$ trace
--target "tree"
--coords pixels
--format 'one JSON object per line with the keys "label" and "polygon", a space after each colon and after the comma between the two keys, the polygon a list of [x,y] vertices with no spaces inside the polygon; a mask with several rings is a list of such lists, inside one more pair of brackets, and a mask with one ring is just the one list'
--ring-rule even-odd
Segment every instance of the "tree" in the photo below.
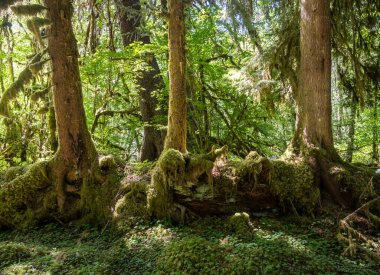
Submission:
{"label": "tree", "polygon": [[301,154],[313,147],[319,148],[327,151],[330,156],[337,160],[337,155],[334,148],[331,118],[331,27],[329,1],[325,0],[312,1],[306,0],[302,0],[300,3],[301,28],[300,33],[300,49],[301,53],[298,83],[298,90],[296,95],[297,113],[296,131],[292,141],[292,145],[294,152]]}
{"label": "tree", "polygon": [[52,67],[53,98],[57,124],[59,148],[53,162],[53,168],[57,191],[59,208],[63,210],[66,203],[66,184],[74,184],[84,183],[92,178],[97,166],[97,153],[86,124],[86,119],[83,102],[78,62],[78,52],[76,42],[71,23],[73,9],[71,1],[65,0],[56,1],[50,0],[46,0],[45,3],[47,10],[47,18],[52,22],[48,37],[48,47],[50,56],[52,60]]}
{"label": "tree", "polygon": [[[148,160],[152,161],[158,158],[163,149],[164,137],[164,133],[154,125],[154,120],[157,113],[156,109],[157,105],[157,100],[153,93],[159,91],[164,87],[163,79],[160,76],[160,70],[156,59],[153,54],[150,54],[145,58],[149,68],[138,72],[137,83],[139,87],[139,104],[144,126],[143,140],[140,155],[140,161]],[[139,29],[142,27],[142,22],[141,5],[139,0],[115,0],[115,2],[119,19],[122,38],[124,48],[135,42],[141,42],[145,45],[150,43],[150,38]]]}
{"label": "tree", "polygon": [[187,153],[186,142],[186,84],[185,80],[186,70],[185,43],[185,32],[184,9],[184,2],[180,0],[169,0],[168,5],[169,21],[168,25],[169,41],[169,71],[170,85],[169,102],[168,125],[168,130],[165,142],[165,150],[170,148],[175,149],[183,153]]}
{"label": "tree", "polygon": [[88,222],[98,222],[104,219],[108,213],[106,200],[111,199],[108,192],[112,186],[107,180],[107,171],[111,169],[113,164],[112,160],[98,159],[98,155],[87,127],[82,94],[78,62],[78,51],[71,21],[73,11],[72,0],[45,0],[46,14],[50,24],[48,32],[48,50],[52,63],[53,98],[57,124],[59,148],[51,160],[34,164],[28,167],[19,167],[7,172],[1,180],[8,183],[0,188],[0,226],[16,227],[23,228],[40,221],[55,218],[65,221],[85,217]]}

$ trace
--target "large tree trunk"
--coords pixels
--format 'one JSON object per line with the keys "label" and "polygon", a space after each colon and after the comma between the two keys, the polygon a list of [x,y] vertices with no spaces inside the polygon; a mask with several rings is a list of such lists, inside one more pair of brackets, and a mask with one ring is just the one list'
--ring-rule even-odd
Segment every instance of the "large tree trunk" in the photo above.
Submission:
{"label": "large tree trunk", "polygon": [[29,166],[12,168],[0,176],[0,226],[21,228],[25,228],[39,222],[55,219],[66,221],[80,218],[86,222],[96,223],[104,221],[110,214],[109,204],[113,198],[113,184],[117,180],[112,176],[117,174],[112,170],[113,164],[112,158],[105,158],[99,159],[87,127],[82,95],[81,84],[78,63],[78,51],[71,23],[73,9],[71,0],[45,0],[45,5],[47,9],[47,17],[51,22],[48,32],[48,43],[52,64],[53,99],[55,108],[58,136],[58,150],[50,161],[40,162]]}
{"label": "large tree trunk", "polygon": [[300,44],[301,52],[298,94],[296,95],[297,113],[296,131],[292,143],[295,152],[302,154],[311,147],[315,147],[326,150],[332,156],[336,155],[333,142],[331,115],[332,114],[331,101],[331,36],[330,9],[328,0],[320,0],[314,1],[308,0],[300,1],[301,13],[301,31]]}
{"label": "large tree trunk", "polygon": [[169,70],[170,86],[169,103],[168,126],[168,131],[165,143],[165,150],[170,148],[175,149],[183,153],[187,152],[186,143],[186,85],[185,81],[186,69],[185,46],[185,33],[184,10],[184,3],[180,0],[168,0],[169,24]]}
{"label": "large tree trunk", "polygon": [[58,139],[59,145],[58,150],[52,163],[52,169],[56,183],[58,199],[58,205],[61,211],[65,211],[66,206],[70,207],[72,202],[68,199],[68,185],[82,185],[84,179],[89,178],[96,168],[97,164],[97,153],[86,124],[86,118],[84,109],[80,76],[78,62],[78,51],[75,37],[73,31],[71,20],[73,12],[72,1],[66,0],[45,0],[45,4],[47,8],[47,17],[51,22],[48,38],[48,48],[50,56],[52,60],[52,69],[53,97],[58,133]]}
{"label": "large tree trunk", "polygon": [[[155,116],[157,115],[156,106],[157,108],[157,99],[153,94],[164,87],[163,79],[161,78],[158,64],[154,55],[150,54],[146,61],[149,66],[149,70],[138,72],[137,83],[140,89],[139,96],[139,100],[140,110],[144,124],[144,130],[143,141],[140,154],[140,160],[154,160],[158,158],[163,149],[164,139],[165,137],[163,132],[153,125]],[[139,30],[142,24],[142,18],[140,0],[115,0],[118,15],[119,19],[123,43],[125,47],[136,41],[142,42],[144,44],[150,44],[150,38]]]}
{"label": "large tree trunk", "polygon": [[339,185],[334,176],[330,174],[331,164],[336,162],[341,164],[341,160],[334,147],[332,128],[331,77],[331,25],[330,4],[330,0],[300,0],[300,62],[297,94],[295,95],[296,105],[296,129],[289,149],[293,155],[303,158],[310,165],[314,172],[314,181],[316,186],[320,187],[333,197],[335,201],[341,205],[346,205],[348,199],[344,203]]}

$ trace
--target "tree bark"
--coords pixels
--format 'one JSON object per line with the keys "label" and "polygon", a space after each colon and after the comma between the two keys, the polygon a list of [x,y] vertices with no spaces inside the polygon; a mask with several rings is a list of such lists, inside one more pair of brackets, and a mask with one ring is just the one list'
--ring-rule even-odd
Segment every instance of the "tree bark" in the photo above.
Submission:
{"label": "tree bark", "polygon": [[68,185],[82,185],[84,180],[90,177],[97,167],[97,153],[86,124],[86,119],[83,101],[81,83],[78,62],[78,51],[75,37],[73,31],[71,20],[73,12],[72,1],[68,0],[45,0],[45,5],[47,8],[47,17],[51,22],[48,38],[49,52],[52,62],[52,70],[53,98],[57,125],[59,146],[56,155],[51,163],[52,167],[51,171],[56,182],[56,187],[58,206],[63,213],[65,208],[70,206],[70,200],[68,200],[69,189]]}
{"label": "tree bark", "polygon": [[[143,140],[140,155],[140,161],[148,160],[152,161],[158,158],[163,149],[164,139],[165,137],[163,131],[159,130],[154,124],[154,119],[157,114],[156,108],[157,106],[157,100],[153,93],[164,88],[164,83],[162,78],[160,75],[160,70],[156,59],[153,54],[149,54],[146,61],[150,69],[138,72],[137,83],[140,89],[139,94],[139,104],[144,126]],[[115,0],[118,16],[119,18],[123,44],[126,47],[132,43],[137,41],[146,44],[150,44],[150,37],[142,33],[139,29],[142,25],[142,19],[140,0]]]}
{"label": "tree bark", "polygon": [[186,85],[185,81],[186,69],[185,46],[185,35],[184,12],[184,3],[180,0],[168,0],[169,21],[168,25],[169,31],[169,71],[170,85],[169,104],[168,127],[168,131],[165,143],[165,150],[170,148],[175,149],[183,153],[187,152],[186,143]]}
{"label": "tree bark", "polygon": [[301,33],[300,42],[301,54],[299,76],[299,86],[296,98],[297,109],[296,128],[295,134],[291,144],[296,153],[302,154],[311,147],[315,147],[326,150],[334,159],[338,159],[334,148],[331,117],[332,112],[331,103],[331,25],[329,0],[319,0],[315,1],[307,0],[300,0],[301,16]]}

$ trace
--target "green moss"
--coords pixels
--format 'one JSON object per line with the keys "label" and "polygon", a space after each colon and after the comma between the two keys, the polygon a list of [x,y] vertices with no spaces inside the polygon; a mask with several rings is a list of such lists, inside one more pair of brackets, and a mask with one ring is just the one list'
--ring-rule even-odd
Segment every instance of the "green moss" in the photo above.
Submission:
{"label": "green moss", "polygon": [[236,213],[232,216],[228,218],[226,225],[226,227],[230,232],[235,234],[241,238],[249,238],[253,237],[254,233],[253,229],[254,229],[253,225],[250,219],[250,217],[248,213],[243,212],[241,213]]}
{"label": "green moss", "polygon": [[[258,182],[258,175],[264,171],[269,175],[272,168],[271,164],[268,159],[264,157],[259,155],[256,151],[251,151],[246,157],[239,165],[237,170],[237,174],[240,178],[244,178],[245,181],[251,183],[255,186]],[[265,182],[261,183],[265,184]]]}
{"label": "green moss", "polygon": [[147,203],[147,198],[146,194],[147,190],[147,186],[143,181],[142,183],[138,182],[131,182],[133,183],[128,183],[126,187],[124,187],[123,193],[124,193],[121,197],[117,202],[115,206],[115,212],[114,216],[115,216],[119,219],[124,219],[127,217],[145,217],[148,215],[146,207]]}
{"label": "green moss", "polygon": [[[17,96],[18,92],[22,89],[24,85],[28,84],[33,78],[33,74],[28,65],[19,75],[16,81],[13,83],[11,85],[4,93],[1,98],[0,105],[0,114],[7,117],[9,116],[8,108],[8,104],[10,100],[12,100]],[[46,52],[47,51],[44,51],[35,55],[34,55],[30,63],[31,64],[38,63]]]}
{"label": "green moss", "polygon": [[107,175],[105,175],[106,178],[99,182],[94,175],[90,173],[86,175],[83,179],[82,187],[80,193],[81,201],[80,199],[81,217],[80,223],[99,224],[104,223],[112,218],[112,206],[116,203],[115,198],[116,193],[120,182],[120,178],[116,171],[115,167],[109,167],[113,169],[107,170]]}
{"label": "green moss", "polygon": [[379,177],[376,179],[377,175],[372,170],[367,167],[360,165],[340,165],[336,164],[336,165],[330,168],[330,173],[338,183],[341,194],[348,194],[349,197],[352,198],[352,202],[354,207],[359,207],[363,203],[375,197],[380,190],[379,186],[375,183],[380,181]]}
{"label": "green moss", "polygon": [[15,5],[10,7],[13,13],[14,13],[18,16],[32,16],[42,12],[46,10],[46,7],[43,6],[38,4],[31,4],[27,5]]}
{"label": "green moss", "polygon": [[51,183],[47,176],[47,162],[40,162],[19,170],[15,169],[9,174],[15,174],[12,172],[23,173],[0,187],[0,226],[3,226],[24,229],[34,224],[44,217],[45,219],[56,206],[52,203],[51,196],[47,195],[53,191]]}
{"label": "green moss", "polygon": [[273,194],[277,196],[284,207],[289,208],[296,212],[302,212],[306,214],[312,214],[319,205],[320,201],[320,191],[314,184],[314,177],[311,169],[305,162],[295,162],[276,160],[272,162],[273,166],[273,170],[271,178],[270,187]]}
{"label": "green moss", "polygon": [[179,184],[184,181],[185,171],[185,159],[181,152],[173,149],[169,149],[161,154],[160,158],[157,162],[156,166],[153,171],[151,183],[148,189],[147,196],[147,203],[149,214],[158,218],[170,218],[170,211],[174,206],[173,199],[174,185],[175,183]]}
{"label": "green moss", "polygon": [[7,183],[11,181],[17,177],[25,173],[28,167],[26,166],[15,166],[17,167],[12,167],[8,169],[2,174],[0,176],[0,185],[3,184]]}

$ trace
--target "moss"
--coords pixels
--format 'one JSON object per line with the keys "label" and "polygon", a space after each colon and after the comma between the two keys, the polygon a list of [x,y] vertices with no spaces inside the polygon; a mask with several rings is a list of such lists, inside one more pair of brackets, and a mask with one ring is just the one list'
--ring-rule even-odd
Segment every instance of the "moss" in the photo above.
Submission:
{"label": "moss", "polygon": [[29,65],[29,68],[33,75],[33,76],[37,76],[38,74],[42,69],[44,65],[45,64],[51,59],[47,59],[33,63]]}
{"label": "moss", "polygon": [[138,182],[134,182],[132,183],[128,183],[126,187],[124,188],[123,193],[124,193],[116,203],[115,207],[114,216],[117,220],[124,219],[130,217],[148,217],[147,207],[147,198],[146,194],[147,190],[147,184]]}
{"label": "moss", "polygon": [[250,221],[250,217],[248,213],[242,212],[240,213],[236,213],[232,216],[228,218],[226,225],[226,228],[232,233],[236,234],[238,237],[243,238],[249,238],[253,237],[254,233],[254,228],[252,222]]}
{"label": "moss", "polygon": [[38,4],[30,4],[28,5],[15,5],[10,7],[13,13],[14,13],[18,16],[33,16],[46,10],[46,7],[43,6]]}
{"label": "moss", "polygon": [[214,162],[208,159],[206,159],[201,155],[194,155],[196,156],[191,156],[188,160],[186,168],[185,179],[188,182],[195,184],[201,181],[201,177],[204,175],[208,176],[207,177],[207,182],[209,186],[209,190],[211,190],[212,196],[214,195],[213,180],[212,174],[212,170],[214,166]]}
{"label": "moss", "polygon": [[[1,98],[0,105],[0,114],[7,117],[9,116],[8,108],[8,104],[10,100],[12,100],[17,96],[18,92],[22,89],[24,85],[28,84],[33,78],[33,74],[30,69],[28,65],[19,75],[16,81],[13,83],[11,85],[4,93]],[[34,55],[30,63],[32,64],[37,63],[41,60],[42,56],[47,52],[45,51],[41,52],[43,53],[39,53],[35,55]]]}
{"label": "moss", "polygon": [[43,100],[50,90],[50,88],[48,88],[34,92],[31,96],[31,100],[34,102],[39,100],[39,99]]}
{"label": "moss", "polygon": [[15,166],[17,167],[12,167],[8,169],[2,174],[0,176],[0,184],[3,183],[3,184],[7,183],[11,181],[17,177],[25,173],[27,168],[27,166]]}
{"label": "moss", "polygon": [[311,169],[305,162],[294,162],[288,161],[276,160],[272,162],[273,164],[273,170],[271,178],[270,187],[273,194],[277,196],[282,204],[286,208],[290,208],[295,212],[301,212],[307,214],[312,214],[320,204],[320,191],[314,184],[314,177]]}
{"label": "moss", "polygon": [[170,212],[174,205],[173,199],[174,185],[175,183],[179,184],[184,181],[185,171],[185,159],[181,152],[173,149],[169,149],[161,154],[161,156],[157,162],[156,166],[153,171],[151,183],[148,189],[147,196],[147,204],[150,215],[160,218],[170,218]]}
{"label": "moss", "polygon": [[[270,176],[270,172],[272,168],[272,167],[268,159],[264,157],[259,155],[256,151],[251,151],[246,157],[240,164],[236,172],[239,177],[245,179],[243,180],[249,183],[253,183],[254,188],[258,182],[258,175],[263,172],[266,172],[267,176],[265,180],[270,182],[270,178],[267,177]],[[267,182],[261,182],[265,184]]]}
{"label": "moss", "polygon": [[117,173],[115,167],[110,167],[110,168],[103,177],[100,181],[96,178],[94,174],[90,173],[86,175],[83,179],[82,187],[80,193],[80,199],[81,218],[79,222],[89,224],[101,224],[106,222],[112,219],[112,206],[116,203],[115,198],[117,190],[119,186],[120,181],[120,177]]}
{"label": "moss", "polygon": [[[56,201],[51,199],[53,190],[51,183],[47,176],[47,162],[41,162],[22,168],[25,170],[13,170],[10,174],[15,174],[12,172],[23,173],[9,182],[4,184],[0,188],[0,226],[23,229],[27,228],[41,220],[46,218],[56,207],[54,203]],[[9,177],[11,178],[15,175]]]}
{"label": "moss", "polygon": [[351,198],[352,207],[359,207],[363,203],[375,197],[378,192],[380,191],[376,184],[379,180],[373,170],[361,165],[347,165],[349,164],[342,165],[336,164],[330,168],[330,174],[334,177],[337,182],[339,186],[340,191],[343,195]]}

